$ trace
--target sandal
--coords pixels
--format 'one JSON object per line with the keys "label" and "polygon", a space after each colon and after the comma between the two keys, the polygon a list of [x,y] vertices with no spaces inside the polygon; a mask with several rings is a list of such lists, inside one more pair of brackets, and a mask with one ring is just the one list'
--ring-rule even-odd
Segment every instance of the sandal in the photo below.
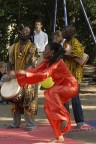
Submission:
{"label": "sandal", "polygon": [[64,138],[63,137],[61,138],[56,138],[52,140],[49,142],[48,141],[49,144],[54,143],[63,143],[64,142]]}

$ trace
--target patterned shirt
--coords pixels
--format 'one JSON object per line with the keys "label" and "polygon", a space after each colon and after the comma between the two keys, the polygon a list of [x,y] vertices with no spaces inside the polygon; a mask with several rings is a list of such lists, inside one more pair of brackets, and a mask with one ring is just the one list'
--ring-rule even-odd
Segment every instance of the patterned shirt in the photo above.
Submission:
{"label": "patterned shirt", "polygon": [[9,60],[12,65],[12,68],[16,70],[25,69],[29,68],[29,67],[33,68],[31,67],[35,67],[36,62],[39,56],[36,45],[32,43],[29,41],[23,48],[22,54],[20,51],[20,42],[18,42],[12,45],[9,49]]}
{"label": "patterned shirt", "polygon": [[[74,76],[77,80],[79,84],[82,82],[83,76],[83,66],[78,63],[74,60],[74,57],[80,57],[80,59],[83,55],[84,51],[84,47],[77,39],[73,37],[69,42],[68,44],[71,46],[71,57],[65,57],[64,60],[70,70]],[[64,43],[64,47],[66,48],[67,42],[66,44],[66,40]]]}

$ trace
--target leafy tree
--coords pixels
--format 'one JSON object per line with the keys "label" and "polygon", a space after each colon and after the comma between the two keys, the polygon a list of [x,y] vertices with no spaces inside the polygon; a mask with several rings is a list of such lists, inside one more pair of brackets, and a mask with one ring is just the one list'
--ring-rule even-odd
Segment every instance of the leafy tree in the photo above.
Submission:
{"label": "leafy tree", "polygon": [[[55,0],[9,0],[0,0],[0,51],[2,58],[1,56],[1,61],[2,59],[7,60],[6,58],[7,52],[6,48],[13,43],[18,39],[18,31],[20,31],[22,26],[25,25],[27,25],[31,27],[32,31],[34,30],[34,23],[35,19],[40,18],[44,19],[43,20],[43,30],[47,32],[49,36],[49,41],[51,38],[53,26],[54,10],[54,6]],[[93,57],[95,57],[95,54],[94,56],[92,55],[96,53],[96,50],[94,51],[95,44],[94,43],[90,32],[87,24],[86,23],[85,19],[81,10],[80,5],[78,0],[66,0],[67,5],[68,23],[68,24],[73,25],[76,27],[77,31],[77,35],[81,42],[85,45],[86,51],[92,57],[90,62],[91,62]],[[88,17],[94,33],[95,33],[96,36],[96,0],[82,0],[83,3]],[[63,26],[64,28],[64,14],[63,16],[64,11],[63,7],[62,0],[58,0],[57,20],[56,30],[57,29],[61,29]]]}

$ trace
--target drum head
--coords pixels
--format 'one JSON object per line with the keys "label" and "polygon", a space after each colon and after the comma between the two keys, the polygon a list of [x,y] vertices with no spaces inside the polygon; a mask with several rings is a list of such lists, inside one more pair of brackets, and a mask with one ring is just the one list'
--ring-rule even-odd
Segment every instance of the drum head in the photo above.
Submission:
{"label": "drum head", "polygon": [[20,89],[20,87],[16,79],[12,79],[12,80],[5,82],[4,83],[1,88],[1,93],[2,97],[6,98],[4,99],[9,99],[14,97],[15,95],[19,93]]}

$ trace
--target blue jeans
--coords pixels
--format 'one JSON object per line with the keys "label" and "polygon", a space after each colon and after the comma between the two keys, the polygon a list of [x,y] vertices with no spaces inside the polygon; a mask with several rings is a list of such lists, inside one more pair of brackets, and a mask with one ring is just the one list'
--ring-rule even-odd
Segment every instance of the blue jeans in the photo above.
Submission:
{"label": "blue jeans", "polygon": [[[74,117],[76,123],[84,122],[83,110],[82,109],[81,102],[79,97],[79,93],[78,91],[78,95],[76,97],[72,98],[72,106]],[[68,101],[65,105],[66,109],[70,112],[69,108],[69,104]],[[80,85],[79,87],[79,91],[80,91]]]}

